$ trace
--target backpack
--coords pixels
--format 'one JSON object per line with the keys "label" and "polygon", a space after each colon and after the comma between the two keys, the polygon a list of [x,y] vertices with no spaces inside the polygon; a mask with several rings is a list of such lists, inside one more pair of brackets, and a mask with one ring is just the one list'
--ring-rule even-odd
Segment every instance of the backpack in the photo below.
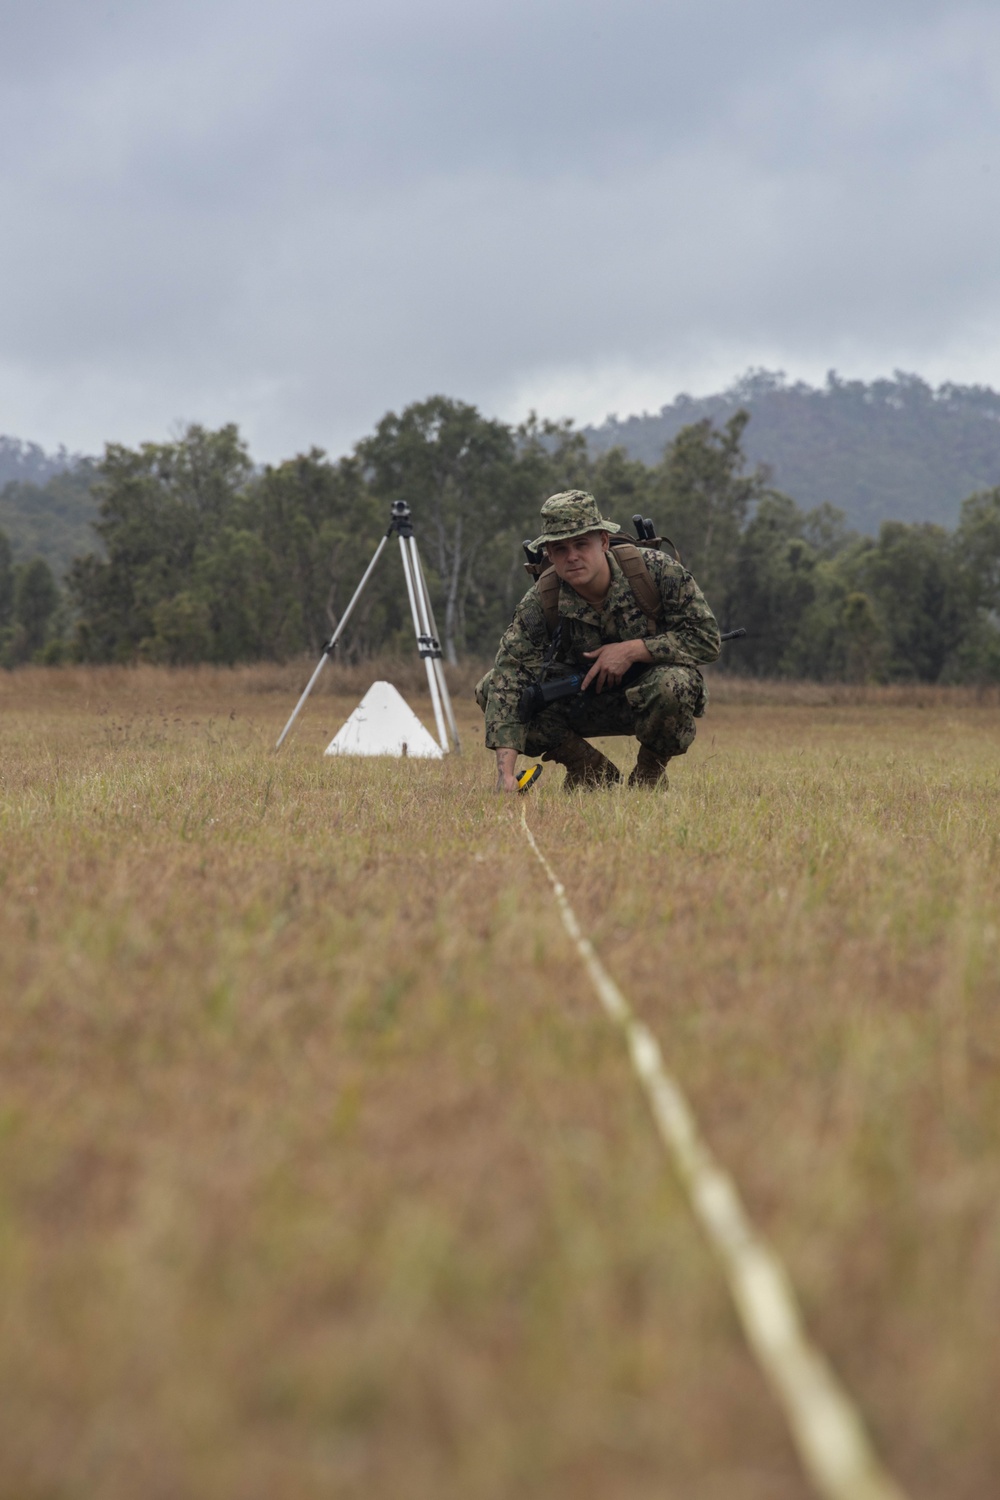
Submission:
{"label": "backpack", "polygon": [[[610,546],[640,608],[654,622],[658,620],[662,611],[661,596],[642,556],[640,545],[661,550],[665,541],[677,561],[681,562],[679,551],[670,539],[656,536],[652,522],[637,515],[632,518],[637,534],[637,540],[625,535],[610,537]],[[523,544],[527,559],[524,570],[535,580],[549,636],[554,634],[558,624],[558,604],[560,581],[552,567],[546,563],[544,552],[534,552],[527,541]]]}

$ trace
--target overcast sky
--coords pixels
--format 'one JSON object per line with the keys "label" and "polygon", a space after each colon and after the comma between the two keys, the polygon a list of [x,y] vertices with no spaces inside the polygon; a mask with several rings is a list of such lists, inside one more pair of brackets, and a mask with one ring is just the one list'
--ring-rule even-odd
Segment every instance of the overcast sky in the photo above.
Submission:
{"label": "overcast sky", "polygon": [[660,406],[680,392],[715,391],[753,364],[820,381],[828,367],[865,378],[907,368],[936,381],[1000,383],[1000,4],[946,0],[371,0],[0,0],[0,432],[95,453],[106,440],[166,439],[185,421],[238,421],[258,458],[276,460],[314,444],[342,453],[387,411],[437,392],[475,402],[487,413],[517,420],[529,410],[586,421]]}

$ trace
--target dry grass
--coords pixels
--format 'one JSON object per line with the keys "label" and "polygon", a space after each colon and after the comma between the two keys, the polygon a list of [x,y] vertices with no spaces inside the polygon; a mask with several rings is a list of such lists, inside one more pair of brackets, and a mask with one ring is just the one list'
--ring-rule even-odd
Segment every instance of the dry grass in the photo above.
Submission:
{"label": "dry grass", "polygon": [[[35,670],[0,678],[0,981],[0,1495],[32,1500],[369,1498],[799,1500],[806,1491],[785,1433],[743,1344],[723,1289],[669,1173],[621,1051],[576,965],[512,804],[493,798],[476,710],[460,699],[468,753],[445,764],[328,762],[319,753],[370,677],[334,670],[298,730],[279,758],[269,751],[305,677],[301,666],[233,672]],[[528,806],[532,823],[610,969],[656,1032],[717,1150],[790,1268],[814,1330],[861,1403],[884,1455],[915,1496],[984,1500],[997,1492],[1000,1365],[999,707],[953,694],[749,702],[724,685],[667,797],[614,793],[564,799],[550,767]],[[427,719],[409,663],[398,677]]]}
{"label": "dry grass", "polygon": [[711,668],[707,674],[710,680],[712,701],[717,704],[748,706],[771,705],[812,709],[831,707],[863,707],[885,709],[922,709],[936,714],[969,708],[1000,708],[1000,684],[940,686],[917,682],[886,685],[765,679],[736,676]]}

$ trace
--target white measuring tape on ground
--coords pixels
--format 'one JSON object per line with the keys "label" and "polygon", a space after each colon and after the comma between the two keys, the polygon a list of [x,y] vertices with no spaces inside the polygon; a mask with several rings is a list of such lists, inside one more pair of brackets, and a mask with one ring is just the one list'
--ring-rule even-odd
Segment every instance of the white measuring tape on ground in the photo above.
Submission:
{"label": "white measuring tape on ground", "polygon": [[824,1500],[905,1500],[904,1493],[876,1456],[856,1408],[822,1353],[809,1339],[792,1285],[776,1254],[754,1231],[732,1180],[715,1161],[681,1089],[665,1067],[659,1045],[650,1030],[632,1014],[630,1006],[582,932],[564,888],[534,838],[522,807],[523,830],[551,885],[565,926],[588,972],[607,1015],[623,1029],[633,1067],[647,1093],[658,1130],[674,1162],[695,1213],[723,1269],[745,1334],[787,1419],[804,1468]]}

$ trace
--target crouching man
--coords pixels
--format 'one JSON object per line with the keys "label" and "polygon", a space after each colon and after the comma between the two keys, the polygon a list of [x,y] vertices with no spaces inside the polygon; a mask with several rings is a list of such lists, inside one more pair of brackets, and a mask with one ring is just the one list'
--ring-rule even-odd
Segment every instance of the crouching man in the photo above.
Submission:
{"label": "crouching man", "polygon": [[[631,786],[665,785],[668,760],[685,753],[695,738],[695,719],[703,713],[708,699],[699,667],[720,655],[720,629],[697,584],[681,564],[652,548],[633,549],[627,578],[609,539],[621,527],[601,517],[595,497],[576,489],[549,497],[541,508],[543,530],[532,546],[545,549],[550,566],[522,599],[500,644],[493,669],[476,685],[476,698],[486,717],[486,746],[496,752],[498,792],[517,792],[516,761],[521,753],[564,765],[566,789],[608,786],[622,781],[618,767],[587,741],[592,736],[635,735],[639,741],[638,759],[628,781]],[[580,692],[535,706],[523,696],[535,683],[585,672]]]}

